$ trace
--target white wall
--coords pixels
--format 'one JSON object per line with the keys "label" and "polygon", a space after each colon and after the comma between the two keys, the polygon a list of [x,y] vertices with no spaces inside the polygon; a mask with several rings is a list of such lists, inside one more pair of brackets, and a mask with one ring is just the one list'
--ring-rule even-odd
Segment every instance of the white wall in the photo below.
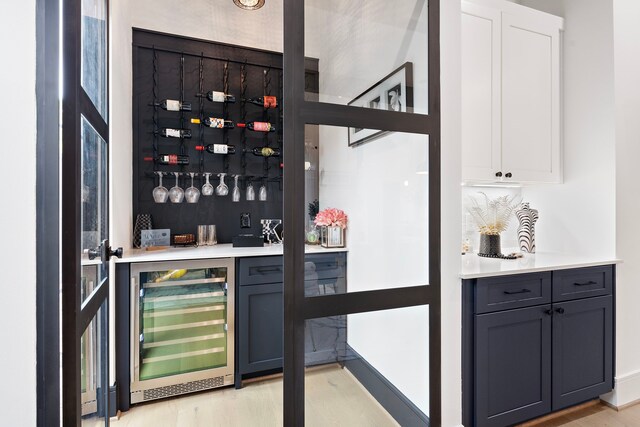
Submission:
{"label": "white wall", "polygon": [[636,0],[613,0],[614,37],[616,134],[616,241],[617,256],[625,261],[617,268],[617,303],[616,380],[616,390],[609,398],[613,404],[620,406],[640,399],[640,336],[636,328],[640,321],[640,312],[637,307],[637,303],[640,299],[640,289],[637,284],[640,273],[640,246],[638,245],[637,218],[640,207],[639,189],[637,173],[640,154],[640,87],[637,80],[640,75],[640,3]]}
{"label": "white wall", "polygon": [[461,425],[462,418],[461,357],[461,284],[459,277],[461,263],[460,256],[461,192],[461,81],[461,54],[460,1],[440,0],[441,54],[441,100],[442,119],[441,164],[442,168],[441,189],[442,228],[441,233],[441,261],[442,293],[441,297],[442,347],[442,426],[448,427]]}
{"label": "white wall", "polygon": [[0,340],[2,347],[0,354],[0,373],[4,386],[0,395],[1,424],[9,426],[35,426],[36,422],[36,197],[36,98],[35,94],[36,70],[36,17],[35,0],[15,2],[3,2],[0,9],[0,50],[4,58],[4,65],[0,70],[0,91],[6,101],[0,104],[0,116],[3,132],[3,145],[6,155],[0,171],[0,181],[9,186],[0,209],[0,220],[3,243],[0,247],[0,269],[2,276],[0,287],[3,296],[0,300]]}
{"label": "white wall", "polygon": [[540,218],[536,226],[536,243],[538,251],[574,253],[596,256],[613,257],[615,253],[615,151],[613,33],[612,0],[522,0],[521,4],[565,17],[565,27],[563,46],[563,57],[562,88],[564,123],[563,139],[564,149],[563,158],[564,184],[560,185],[525,187],[522,192],[525,201],[529,201],[532,207],[539,210]]}

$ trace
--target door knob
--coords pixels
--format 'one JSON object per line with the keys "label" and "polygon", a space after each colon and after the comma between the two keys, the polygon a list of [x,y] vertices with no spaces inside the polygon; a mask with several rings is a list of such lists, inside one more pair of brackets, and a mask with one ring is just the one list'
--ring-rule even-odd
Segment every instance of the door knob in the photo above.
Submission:
{"label": "door knob", "polygon": [[560,314],[563,314],[565,311],[565,309],[561,307],[560,307],[556,309],[556,312]]}
{"label": "door knob", "polygon": [[494,175],[497,177],[501,177],[503,176],[502,172],[498,172]]}
{"label": "door knob", "polygon": [[512,173],[509,172],[505,174],[505,177],[508,178],[512,178]]}
{"label": "door knob", "polygon": [[549,309],[546,309],[545,311],[544,309],[544,313],[548,315],[553,315],[553,310]]}

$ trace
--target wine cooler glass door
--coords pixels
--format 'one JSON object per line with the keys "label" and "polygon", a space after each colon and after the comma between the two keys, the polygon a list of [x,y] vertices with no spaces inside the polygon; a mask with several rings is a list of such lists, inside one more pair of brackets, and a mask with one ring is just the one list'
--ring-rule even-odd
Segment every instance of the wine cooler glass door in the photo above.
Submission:
{"label": "wine cooler glass door", "polygon": [[[233,318],[233,299],[228,297],[231,292],[228,280],[232,267],[209,262],[207,266],[198,266],[203,262],[158,264],[139,273],[139,282],[137,324],[138,337],[137,350],[137,380],[142,383],[146,381],[155,386],[165,382],[154,381],[162,378],[233,366],[233,339],[229,340],[232,330],[229,326],[229,319]],[[179,384],[184,381],[176,380]]]}

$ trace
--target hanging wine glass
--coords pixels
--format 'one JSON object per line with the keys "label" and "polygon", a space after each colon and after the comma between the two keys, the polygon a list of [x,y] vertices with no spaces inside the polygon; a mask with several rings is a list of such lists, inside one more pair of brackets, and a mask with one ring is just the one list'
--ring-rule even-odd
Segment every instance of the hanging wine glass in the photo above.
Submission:
{"label": "hanging wine glass", "polygon": [[251,182],[249,180],[249,182],[246,189],[246,200],[249,201],[254,201],[255,199],[255,190]]}
{"label": "hanging wine glass", "polygon": [[180,187],[179,186],[179,174],[178,172],[174,172],[174,174],[176,178],[176,182],[175,186],[170,189],[169,194],[169,198],[172,203],[180,203],[183,201],[184,197],[184,190]]}
{"label": "hanging wine glass", "polygon": [[267,189],[265,181],[264,180],[259,190],[259,192],[258,197],[260,201],[267,201]]}
{"label": "hanging wine glass", "polygon": [[224,196],[228,195],[229,191],[228,187],[224,182],[224,178],[226,175],[226,173],[221,173],[220,175],[219,173],[220,179],[220,183],[216,188],[216,195],[220,196]]}
{"label": "hanging wine glass", "polygon": [[240,200],[240,190],[238,186],[238,183],[239,175],[235,175],[234,178],[234,187],[232,193],[232,201],[235,202],[239,202]]}
{"label": "hanging wine glass", "polygon": [[200,195],[200,191],[193,185],[194,177],[195,173],[191,172],[190,174],[191,180],[191,186],[185,190],[185,198],[188,204],[189,203],[197,203],[199,199]]}
{"label": "hanging wine glass", "polygon": [[209,181],[210,173],[205,173],[205,177],[206,181],[202,188],[202,195],[205,196],[212,196],[214,193],[214,188],[210,183]]}
{"label": "hanging wine glass", "polygon": [[169,190],[163,186],[163,172],[155,172],[159,177],[159,185],[153,189],[153,198],[156,203],[166,203],[169,195]]}

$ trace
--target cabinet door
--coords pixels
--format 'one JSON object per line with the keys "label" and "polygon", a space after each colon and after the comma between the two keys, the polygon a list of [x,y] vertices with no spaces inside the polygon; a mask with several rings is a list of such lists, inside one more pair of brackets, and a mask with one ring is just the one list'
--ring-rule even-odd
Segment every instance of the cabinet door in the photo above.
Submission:
{"label": "cabinet door", "polygon": [[480,427],[485,426],[501,427],[513,424],[548,413],[551,409],[551,326],[550,305],[538,306],[476,316],[475,367],[475,389],[476,425]]}
{"label": "cabinet door", "polygon": [[238,327],[238,351],[239,373],[243,374],[275,369],[282,367],[283,342],[283,283],[239,286]]}
{"label": "cabinet door", "polygon": [[554,304],[553,331],[553,410],[558,410],[599,396],[612,390],[613,370],[613,327],[612,296],[605,296]]}
{"label": "cabinet door", "polygon": [[463,1],[461,23],[461,54],[462,68],[461,72],[462,126],[462,153],[463,181],[479,181],[496,180],[496,173],[500,171],[501,153],[500,107],[501,58],[501,18],[499,10],[479,6]]}
{"label": "cabinet door", "polygon": [[503,12],[502,20],[502,169],[506,176],[511,172],[511,180],[519,182],[561,182],[560,120],[560,31],[558,27],[547,23],[534,16],[514,16]]}

